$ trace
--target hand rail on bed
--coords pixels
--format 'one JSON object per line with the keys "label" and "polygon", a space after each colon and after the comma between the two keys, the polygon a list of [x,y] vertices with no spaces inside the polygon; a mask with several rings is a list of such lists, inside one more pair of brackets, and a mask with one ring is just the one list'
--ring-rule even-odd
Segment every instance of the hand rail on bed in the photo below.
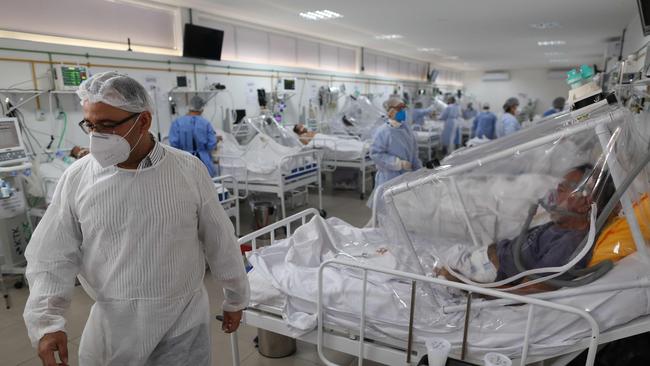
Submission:
{"label": "hand rail on bed", "polygon": [[[245,171],[244,178],[243,183],[244,181],[244,188],[245,194],[239,198],[245,199],[249,196],[248,177],[248,166],[246,160],[239,156],[223,154],[219,157],[221,162],[225,160],[239,161],[242,162],[241,167],[236,165],[231,169],[235,170],[242,167]],[[237,178],[235,172],[229,176],[232,176],[235,181],[238,181],[239,178]]]}
{"label": "hand rail on bed", "polygon": [[[320,265],[318,277],[317,315],[318,322],[317,335],[317,349],[320,360],[328,366],[338,366],[328,360],[324,353],[323,290],[324,269],[328,267],[338,266],[355,268],[361,270],[363,274],[363,289],[361,306],[361,313],[359,329],[359,350],[357,356],[361,365],[364,358],[365,314],[367,298],[368,271],[385,274],[412,281],[414,286],[418,282],[452,288],[468,292],[468,298],[473,293],[484,295],[530,305],[528,309],[528,316],[524,333],[524,342],[522,346],[521,366],[525,365],[530,341],[529,337],[534,317],[534,310],[536,306],[548,308],[577,315],[585,320],[591,328],[591,334],[585,366],[592,366],[595,359],[600,331],[599,326],[595,320],[587,311],[567,305],[554,303],[533,297],[517,295],[496,290],[449,281],[444,279],[428,277],[421,275],[394,270],[380,268],[364,264],[336,259],[330,259]],[[406,364],[410,364],[410,354],[408,352]],[[411,301],[412,305],[411,314],[413,314],[413,297]],[[412,330],[412,324],[409,328],[409,335]],[[409,337],[409,350],[411,343],[411,337]],[[465,314],[467,320],[470,314]]]}
{"label": "hand rail on bed", "polygon": [[271,234],[271,244],[275,239],[275,230],[282,227],[286,228],[287,237],[291,235],[291,224],[300,221],[302,226],[306,223],[307,219],[310,215],[315,216],[319,216],[319,211],[313,208],[310,208],[283,219],[258,230],[242,237],[238,241],[238,245],[244,244],[250,241],[252,246],[253,251],[257,251],[256,239],[266,234]]}
{"label": "hand rail on bed", "polygon": [[233,195],[230,197],[220,202],[222,205],[231,202],[235,201],[235,207],[237,215],[236,218],[236,235],[239,236],[240,234],[240,209],[239,200],[246,197],[240,197],[237,179],[232,175],[220,175],[222,176],[213,177],[212,180],[215,183],[219,183],[224,184],[228,181],[230,181],[232,185]]}
{"label": "hand rail on bed", "polygon": [[[323,164],[322,171],[328,172],[336,170],[338,161],[338,158],[336,153],[338,150],[336,141],[326,140],[324,139],[320,141],[321,145],[319,146],[318,140],[316,136],[312,137],[313,149],[318,149],[322,152],[322,156]],[[334,158],[332,159],[325,159],[325,153],[324,149],[328,148],[328,143],[330,143],[334,146],[333,150],[335,153],[333,154]],[[327,165],[327,169],[325,166],[324,160],[335,162],[332,165],[331,163]]]}

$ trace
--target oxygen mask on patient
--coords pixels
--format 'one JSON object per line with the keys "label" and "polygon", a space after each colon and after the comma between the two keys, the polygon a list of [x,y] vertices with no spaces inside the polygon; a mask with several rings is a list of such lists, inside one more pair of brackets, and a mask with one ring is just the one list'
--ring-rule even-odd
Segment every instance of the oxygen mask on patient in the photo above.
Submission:
{"label": "oxygen mask on patient", "polygon": [[556,189],[552,189],[542,198],[537,202],[541,207],[549,213],[553,221],[557,221],[560,217],[566,217],[583,218],[587,216],[588,212],[584,213],[572,211],[571,207],[576,205],[574,201],[588,199],[589,195],[589,191],[587,182],[590,175],[588,171],[581,182],[577,183],[566,181],[560,183]]}

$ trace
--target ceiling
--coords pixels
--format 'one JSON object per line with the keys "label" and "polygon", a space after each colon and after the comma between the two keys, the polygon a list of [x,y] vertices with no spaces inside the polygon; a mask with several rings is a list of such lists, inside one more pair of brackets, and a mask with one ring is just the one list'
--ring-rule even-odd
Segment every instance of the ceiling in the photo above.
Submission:
{"label": "ceiling", "polygon": [[[637,11],[636,0],[404,0],[400,1],[376,0],[176,0],[156,0],[163,2],[210,12],[216,15],[346,44],[366,47],[420,60],[430,61],[436,65],[464,70],[491,70],[542,67],[547,68],[560,68],[585,63],[601,63],[608,39],[619,36]],[[299,16],[300,12],[325,9],[342,14],[343,18],[321,21],[310,21]],[[529,25],[556,21],[561,27],[552,29],[535,29]],[[567,42],[561,46],[539,47],[537,41],[560,40]],[[376,40],[375,35],[398,34],[404,38],[393,40]],[[437,48],[436,52],[420,52],[417,48]]]}

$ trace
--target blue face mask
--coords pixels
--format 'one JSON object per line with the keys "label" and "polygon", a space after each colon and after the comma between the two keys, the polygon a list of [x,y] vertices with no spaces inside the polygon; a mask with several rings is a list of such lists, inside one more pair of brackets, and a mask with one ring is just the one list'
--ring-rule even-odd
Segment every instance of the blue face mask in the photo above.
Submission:
{"label": "blue face mask", "polygon": [[401,109],[395,116],[394,119],[399,122],[403,122],[406,120],[407,114],[405,109]]}

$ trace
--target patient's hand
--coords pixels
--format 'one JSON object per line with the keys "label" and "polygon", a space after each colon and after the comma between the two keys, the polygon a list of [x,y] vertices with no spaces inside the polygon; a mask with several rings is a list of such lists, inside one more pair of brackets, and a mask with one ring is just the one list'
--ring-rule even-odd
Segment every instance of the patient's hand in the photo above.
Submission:
{"label": "patient's hand", "polygon": [[449,281],[460,282],[457,278],[450,274],[446,268],[444,267],[441,268],[436,271],[434,269],[434,275],[436,275],[438,277],[443,277]]}

